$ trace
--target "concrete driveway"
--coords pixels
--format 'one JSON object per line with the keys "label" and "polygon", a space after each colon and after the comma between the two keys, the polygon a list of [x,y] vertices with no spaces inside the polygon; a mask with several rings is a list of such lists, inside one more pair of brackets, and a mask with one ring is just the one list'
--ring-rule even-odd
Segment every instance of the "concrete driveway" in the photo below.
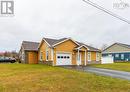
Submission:
{"label": "concrete driveway", "polygon": [[108,76],[115,78],[119,78],[123,79],[130,80],[130,72],[119,71],[115,70],[105,69],[99,68],[89,67],[85,66],[87,67],[79,66],[62,66],[65,68],[69,69],[73,69],[82,71],[89,72],[99,75]]}

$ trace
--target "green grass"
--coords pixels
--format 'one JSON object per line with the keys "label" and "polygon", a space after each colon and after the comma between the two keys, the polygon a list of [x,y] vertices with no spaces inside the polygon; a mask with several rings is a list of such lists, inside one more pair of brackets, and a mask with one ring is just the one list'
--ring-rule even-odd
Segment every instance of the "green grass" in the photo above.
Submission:
{"label": "green grass", "polygon": [[130,72],[130,63],[128,62],[124,62],[126,63],[119,63],[107,64],[103,64],[91,65],[92,66],[99,68],[104,68],[109,69],[118,70]]}
{"label": "green grass", "polygon": [[74,70],[70,70],[57,67],[54,67],[42,65],[36,65],[18,64],[0,64],[0,92],[130,92],[130,81],[122,80],[109,77],[98,76],[94,74],[76,71]]}

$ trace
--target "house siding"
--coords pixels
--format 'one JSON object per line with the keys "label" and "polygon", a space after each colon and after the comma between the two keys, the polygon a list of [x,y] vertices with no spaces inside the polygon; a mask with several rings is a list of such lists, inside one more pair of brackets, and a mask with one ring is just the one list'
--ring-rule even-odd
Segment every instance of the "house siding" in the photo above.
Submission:
{"label": "house siding", "polygon": [[60,52],[58,53],[62,52],[65,53],[63,52],[70,53],[72,56],[72,65],[75,65],[76,63],[76,53],[74,52],[74,48],[77,46],[73,41],[69,40],[66,41],[58,45],[54,48],[54,65],[56,65],[56,53]]}
{"label": "house siding", "polygon": [[91,61],[96,61],[96,52],[91,52]]}
{"label": "house siding", "polygon": [[118,52],[116,53],[121,52],[130,52],[130,49],[119,45],[117,44],[114,45],[110,47],[104,51],[103,52],[103,53],[107,53]]}
{"label": "house siding", "polygon": [[[118,44],[116,43],[112,45],[105,50],[104,50],[102,54],[103,58],[105,56],[111,56],[109,55],[113,56],[115,62],[120,61],[130,61],[130,47],[129,49],[126,45],[126,47],[121,45],[122,44]],[[122,55],[123,53],[124,57],[123,59],[121,55]],[[115,55],[120,55],[118,57]]]}
{"label": "house siding", "polygon": [[[114,57],[114,61],[130,61],[130,52],[125,52],[127,53],[121,52],[123,53],[110,53],[102,54],[103,58],[105,56],[112,55]],[[122,58],[121,57],[122,54],[124,54],[124,59]],[[120,55],[118,56],[120,57],[116,57],[116,54]]]}
{"label": "house siding", "polygon": [[[66,41],[58,45],[54,48],[54,65],[56,65],[56,53],[59,52],[66,52],[71,53],[72,57],[72,65],[77,65],[77,56],[78,52],[73,49],[77,47],[77,46],[73,41],[69,40],[67,41]],[[82,51],[80,51],[81,55],[81,65],[85,65],[85,49],[86,51],[86,64],[88,64],[87,60],[88,62],[88,55],[87,54],[88,52],[86,48],[82,47],[80,50]],[[99,55],[100,60],[97,62],[96,59],[96,54],[97,52],[96,51],[92,51],[92,53],[90,50],[91,55],[91,59],[90,64],[97,63],[100,63],[101,61],[101,54],[99,51],[100,57]]]}
{"label": "house siding", "polygon": [[[68,40],[67,40],[53,47],[53,48],[48,45],[50,44],[48,44],[43,40],[42,40],[40,45],[38,49],[38,63],[40,63],[47,64],[55,66],[57,62],[55,61],[57,61],[56,58],[57,58],[56,55],[58,53],[70,53],[72,57],[71,58],[71,64],[73,65],[77,65],[77,54],[78,52],[76,48],[79,46],[75,43],[75,42],[70,39]],[[85,50],[86,52],[86,64],[89,64],[88,61],[88,54],[87,56],[88,50],[88,49],[83,46],[84,47],[81,47],[79,52],[81,53],[81,65],[85,65]],[[96,53],[98,52],[94,51],[90,51],[89,52],[91,52],[91,59],[90,64],[92,63],[98,63],[96,60]],[[29,60],[31,64],[33,58],[31,57],[33,56],[30,52],[29,57],[30,55]],[[46,54],[46,51],[48,51],[49,58],[47,62]],[[41,51],[42,53],[42,61],[41,58]],[[99,53],[101,54],[100,51]]]}
{"label": "house siding", "polygon": [[26,53],[28,54],[28,63],[31,64],[37,64],[38,62],[38,53],[36,52],[30,52]]}
{"label": "house siding", "polygon": [[49,54],[48,61],[51,61],[51,49],[48,45],[48,44],[45,43],[47,42],[42,41],[41,45],[38,52],[38,61],[42,61],[40,59],[40,53],[42,52],[43,53],[42,56],[43,57],[42,62],[45,61],[47,61],[46,55],[46,51],[48,51],[48,56]]}

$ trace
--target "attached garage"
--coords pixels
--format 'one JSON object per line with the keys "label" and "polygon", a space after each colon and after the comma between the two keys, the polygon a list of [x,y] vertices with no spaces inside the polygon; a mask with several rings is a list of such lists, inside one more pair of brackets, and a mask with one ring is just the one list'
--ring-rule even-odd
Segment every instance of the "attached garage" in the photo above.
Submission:
{"label": "attached garage", "polygon": [[106,56],[102,57],[101,63],[104,64],[109,64],[114,63],[114,60],[112,56]]}
{"label": "attached garage", "polygon": [[56,65],[72,65],[72,57],[71,53],[57,53],[56,56]]}

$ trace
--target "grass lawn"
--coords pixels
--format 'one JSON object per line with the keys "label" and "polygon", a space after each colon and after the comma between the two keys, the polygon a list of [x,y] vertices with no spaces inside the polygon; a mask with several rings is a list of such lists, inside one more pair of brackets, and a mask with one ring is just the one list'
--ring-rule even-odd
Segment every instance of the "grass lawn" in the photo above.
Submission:
{"label": "grass lawn", "polygon": [[109,77],[98,76],[94,74],[81,72],[72,70],[65,69],[57,67],[53,67],[44,65],[36,65],[18,64],[0,64],[0,92],[130,92],[130,81],[122,80]]}
{"label": "grass lawn", "polygon": [[102,68],[111,69],[118,70],[130,72],[130,63],[128,62],[124,62],[126,63],[120,63],[106,64],[102,64],[92,65],[90,65],[98,68]]}

